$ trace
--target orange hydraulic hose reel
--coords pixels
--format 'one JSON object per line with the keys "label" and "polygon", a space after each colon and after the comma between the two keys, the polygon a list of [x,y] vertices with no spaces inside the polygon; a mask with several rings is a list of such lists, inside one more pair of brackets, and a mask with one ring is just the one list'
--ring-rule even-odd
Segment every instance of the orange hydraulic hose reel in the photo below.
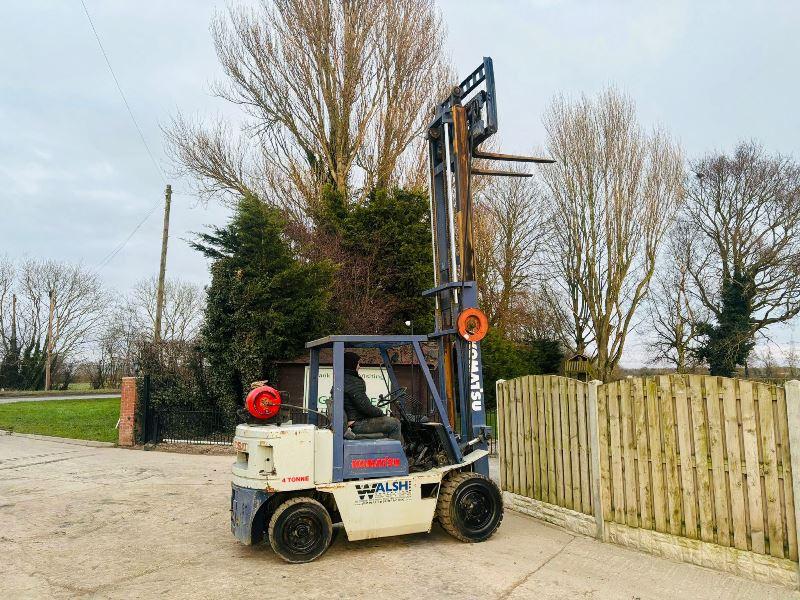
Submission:
{"label": "orange hydraulic hose reel", "polygon": [[459,314],[457,321],[457,329],[460,336],[468,342],[478,342],[482,340],[488,332],[489,326],[488,319],[485,314],[479,308],[467,308]]}

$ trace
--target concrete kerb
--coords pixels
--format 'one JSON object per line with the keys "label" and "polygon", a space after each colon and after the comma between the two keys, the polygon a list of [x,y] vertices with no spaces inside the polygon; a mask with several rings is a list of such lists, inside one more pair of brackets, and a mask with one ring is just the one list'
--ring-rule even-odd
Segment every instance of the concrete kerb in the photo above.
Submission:
{"label": "concrete kerb", "polygon": [[90,440],[86,440],[42,435],[36,434],[18,433],[6,430],[0,429],[0,435],[6,435],[27,438],[44,441],[49,441],[81,446],[96,447],[115,447],[116,443]]}

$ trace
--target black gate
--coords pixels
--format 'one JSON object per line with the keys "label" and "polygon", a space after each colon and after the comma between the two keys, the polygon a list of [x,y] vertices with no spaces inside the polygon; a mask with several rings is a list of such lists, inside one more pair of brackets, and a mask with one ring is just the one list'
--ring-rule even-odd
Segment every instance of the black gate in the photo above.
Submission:
{"label": "black gate", "polygon": [[178,408],[156,406],[152,400],[152,383],[150,375],[144,375],[142,380],[139,420],[139,439],[141,443],[211,444],[228,445],[232,444],[236,425],[230,415],[218,410],[189,410]]}
{"label": "black gate", "polygon": [[230,423],[230,417],[218,411],[191,411],[166,409],[156,411],[154,440],[158,443],[193,444],[209,444],[228,445],[232,444],[236,426]]}

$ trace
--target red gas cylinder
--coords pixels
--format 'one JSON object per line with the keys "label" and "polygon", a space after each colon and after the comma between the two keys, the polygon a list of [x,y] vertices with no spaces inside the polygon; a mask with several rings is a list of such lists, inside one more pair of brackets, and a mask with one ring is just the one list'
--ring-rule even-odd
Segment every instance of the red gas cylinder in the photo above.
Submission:
{"label": "red gas cylinder", "polygon": [[268,419],[276,415],[279,411],[281,403],[281,396],[279,391],[269,386],[259,386],[250,391],[246,399],[246,407],[249,413],[254,417],[260,419]]}

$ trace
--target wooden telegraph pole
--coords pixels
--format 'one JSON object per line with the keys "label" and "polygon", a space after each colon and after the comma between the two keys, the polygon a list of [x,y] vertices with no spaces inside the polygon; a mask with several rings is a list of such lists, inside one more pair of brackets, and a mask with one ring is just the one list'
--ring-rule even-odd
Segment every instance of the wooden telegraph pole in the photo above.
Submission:
{"label": "wooden telegraph pole", "polygon": [[50,288],[49,295],[49,312],[47,336],[46,356],[45,375],[45,392],[51,389],[51,376],[52,354],[54,346],[53,333],[53,322],[55,306],[55,290]]}
{"label": "wooden telegraph pole", "polygon": [[154,340],[157,345],[161,341],[161,328],[164,298],[164,294],[166,263],[168,241],[169,223],[172,191],[171,185],[167,184],[165,192],[165,203],[163,224],[162,241],[159,276],[158,280],[156,312],[154,330]]}
{"label": "wooden telegraph pole", "polygon": [[12,294],[12,311],[11,334],[11,340],[15,350],[17,346],[17,338],[16,315],[16,310],[17,298],[16,294]]}

